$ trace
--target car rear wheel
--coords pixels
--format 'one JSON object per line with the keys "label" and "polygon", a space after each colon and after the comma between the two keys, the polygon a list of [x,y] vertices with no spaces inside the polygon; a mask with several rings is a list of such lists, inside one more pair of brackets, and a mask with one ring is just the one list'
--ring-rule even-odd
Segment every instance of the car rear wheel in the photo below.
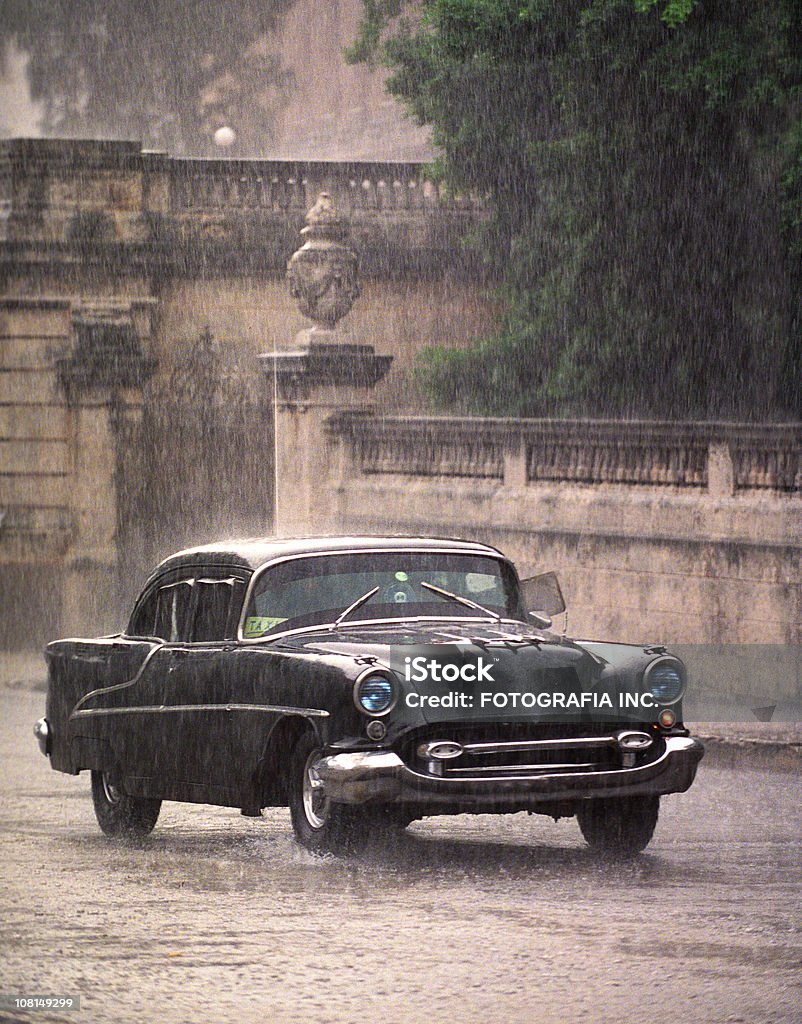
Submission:
{"label": "car rear wheel", "polygon": [[657,823],[659,811],[659,797],[640,796],[642,797],[603,798],[589,800],[581,804],[577,814],[580,829],[590,847],[600,852],[620,857],[632,857],[641,852],[649,844]]}
{"label": "car rear wheel", "polygon": [[145,836],[152,831],[158,819],[161,807],[161,800],[131,797],[123,792],[108,772],[92,770],[91,775],[91,784],[94,809],[99,826],[106,835],[117,837],[128,837],[132,838]]}
{"label": "car rear wheel", "polygon": [[305,733],[296,744],[291,757],[288,791],[292,824],[297,842],[314,853],[336,852],[353,852],[363,847],[368,838],[369,818],[358,808],[332,802],[325,793],[325,785],[315,769],[324,753],[313,733]]}

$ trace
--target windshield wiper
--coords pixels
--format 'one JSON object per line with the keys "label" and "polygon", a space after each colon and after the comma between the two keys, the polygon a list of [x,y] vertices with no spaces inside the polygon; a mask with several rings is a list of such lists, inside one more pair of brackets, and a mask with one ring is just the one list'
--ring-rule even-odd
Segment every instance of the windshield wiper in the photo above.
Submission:
{"label": "windshield wiper", "polygon": [[356,610],[364,604],[380,590],[379,586],[375,587],[359,597],[341,612],[334,622],[334,626],[339,626],[342,621],[351,613]]}
{"label": "windshield wiper", "polygon": [[443,597],[454,601],[474,610],[482,612],[501,623],[502,619],[501,614],[493,611],[475,602],[429,583],[421,581],[420,586]]}
{"label": "windshield wiper", "polygon": [[[502,621],[502,615],[466,598],[429,583],[421,581],[420,586],[448,600],[453,601],[471,609],[482,613],[488,617],[500,622]],[[363,605],[381,589],[378,585],[358,598],[342,611],[334,621],[335,627],[340,625],[349,615]]]}

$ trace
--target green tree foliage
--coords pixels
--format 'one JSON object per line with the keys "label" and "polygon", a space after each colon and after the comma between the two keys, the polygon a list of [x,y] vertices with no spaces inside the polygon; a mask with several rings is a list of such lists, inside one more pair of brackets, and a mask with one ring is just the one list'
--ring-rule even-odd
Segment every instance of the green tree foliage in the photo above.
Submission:
{"label": "green tree foliage", "polygon": [[4,53],[3,40],[13,40],[30,55],[29,73],[33,100],[43,100],[45,134],[141,139],[148,146],[169,149],[174,155],[219,155],[212,142],[213,130],[227,123],[237,131],[237,154],[256,155],[272,137],[272,126],[293,84],[291,72],[284,67],[270,37],[294,0],[225,0],[219,4],[201,0],[7,0],[0,0],[0,62]]}
{"label": "green tree foliage", "polygon": [[393,70],[389,88],[433,127],[447,182],[490,196],[495,218],[480,244],[502,270],[507,311],[499,334],[466,351],[428,351],[420,376],[438,403],[475,412],[512,415],[577,414],[724,417],[773,417],[799,413],[802,376],[799,270],[802,251],[802,132],[799,110],[802,63],[802,6],[798,0],[540,0],[364,0],[365,16],[351,59],[382,58]]}

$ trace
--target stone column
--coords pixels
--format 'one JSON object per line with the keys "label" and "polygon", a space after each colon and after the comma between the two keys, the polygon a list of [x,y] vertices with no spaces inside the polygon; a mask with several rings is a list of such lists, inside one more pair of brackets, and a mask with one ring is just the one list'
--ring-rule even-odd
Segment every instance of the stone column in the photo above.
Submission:
{"label": "stone column", "polygon": [[74,535],[64,563],[63,622],[68,632],[93,635],[120,628],[120,554],[118,533],[121,471],[120,460],[126,457],[127,424],[140,416],[142,397],[141,388],[153,371],[155,364],[144,356],[130,310],[108,305],[84,306],[73,312],[73,327],[78,341],[71,355],[57,363],[57,372],[70,409],[72,459],[69,498]]}
{"label": "stone column", "polygon": [[373,346],[344,341],[336,325],[348,313],[359,294],[356,255],[344,244],[349,230],[326,192],[322,194],[307,215],[303,246],[289,259],[288,272],[289,287],[302,313],[314,321],[315,325],[298,333],[292,350],[279,350],[259,356],[274,398],[276,481],[275,533],[282,535],[337,531],[338,527],[332,506],[334,481],[340,477],[340,454],[336,442],[326,434],[326,424],[333,415],[346,411],[371,409],[365,402],[366,392],[386,375],[393,357],[376,355]]}

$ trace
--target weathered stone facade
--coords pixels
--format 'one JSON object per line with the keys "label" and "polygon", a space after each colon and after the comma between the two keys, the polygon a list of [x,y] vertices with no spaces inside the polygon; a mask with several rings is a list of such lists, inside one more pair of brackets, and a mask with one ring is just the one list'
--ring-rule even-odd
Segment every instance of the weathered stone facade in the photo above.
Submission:
{"label": "weathered stone facade", "polygon": [[[174,160],[127,142],[17,140],[0,143],[0,528],[0,561],[3,567],[0,643],[35,642],[57,633],[116,628],[140,567],[122,559],[119,488],[148,378],[168,374],[178,357],[208,327],[221,346],[244,357],[291,346],[298,331],[309,325],[289,296],[284,275],[305,217],[321,190],[329,191],[348,221],[360,260],[363,295],[359,307],[342,327],[352,344],[367,344],[395,355],[394,370],[373,397],[390,408],[403,408],[412,391],[404,372],[423,345],[464,343],[492,322],[493,303],[476,298],[477,268],[466,265],[459,254],[459,237],[483,212],[473,201],[448,196],[423,178],[419,164]],[[258,503],[243,499],[230,528],[270,530],[272,493]],[[249,425],[253,445],[272,461],[272,430],[268,413]],[[157,457],[170,463],[169,437]],[[171,535],[188,542],[178,521]]]}

